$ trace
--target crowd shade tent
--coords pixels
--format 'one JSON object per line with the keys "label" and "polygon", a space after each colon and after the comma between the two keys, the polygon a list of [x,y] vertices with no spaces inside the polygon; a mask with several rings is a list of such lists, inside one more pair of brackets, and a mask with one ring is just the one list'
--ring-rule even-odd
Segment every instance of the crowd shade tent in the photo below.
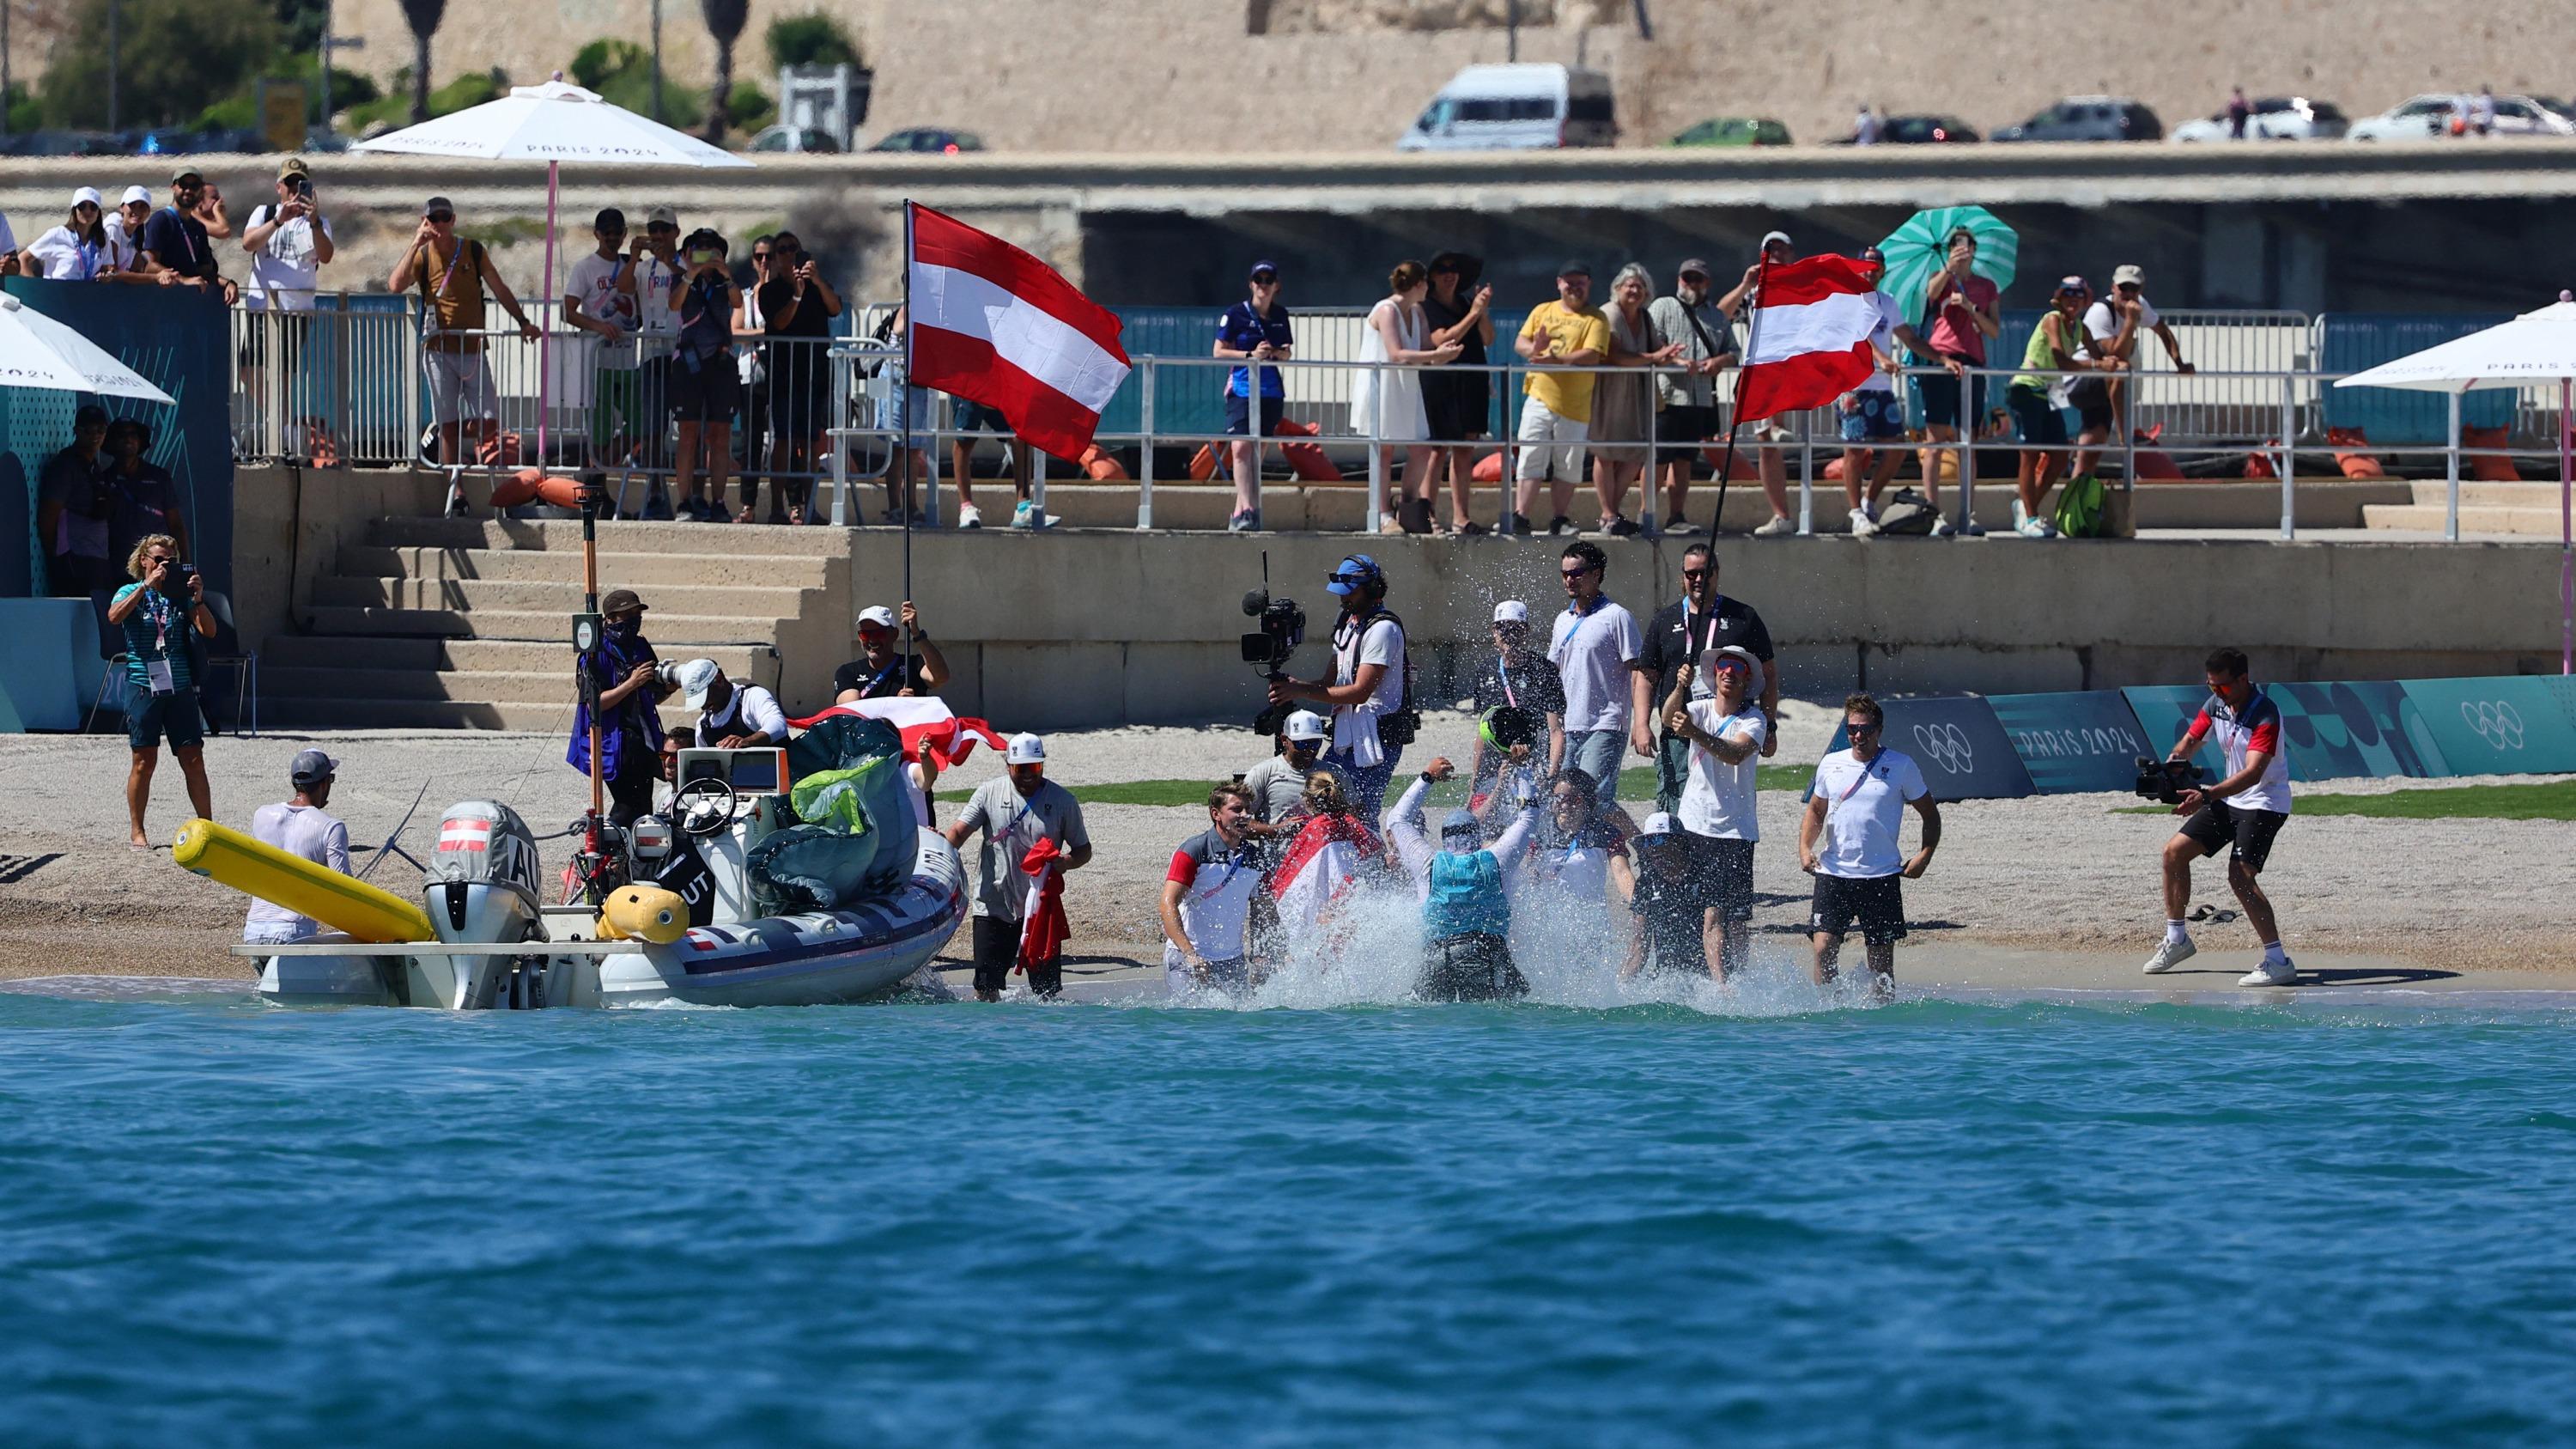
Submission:
{"label": "crowd shade tent", "polygon": [[0,387],[61,391],[136,399],[173,405],[174,399],[71,328],[31,308],[15,295],[0,294]]}
{"label": "crowd shade tent", "polygon": [[[559,71],[548,84],[513,88],[511,95],[353,145],[352,150],[497,161],[544,161],[547,168],[547,209],[541,299],[551,306],[557,295],[553,278],[560,166],[566,164],[750,167],[748,159],[605,101],[600,95],[564,81]],[[583,619],[595,630],[598,602],[595,502],[583,505],[585,594]],[[551,378],[546,357],[552,328],[539,332],[537,458],[540,472],[547,458],[546,433]],[[596,712],[592,712],[591,756],[592,820],[604,809],[604,788]]]}
{"label": "crowd shade tent", "polygon": [[[2576,483],[2571,483],[2571,412],[2576,412],[2576,299],[2563,290],[2557,302],[2499,325],[2390,361],[2334,383],[2338,387],[2379,387],[2443,393],[2455,398],[2473,390],[2512,389],[2554,381],[2559,391],[2558,438],[2562,500],[2562,674],[2576,673]],[[2460,437],[2458,408],[2449,408],[2448,441],[2455,468]]]}
{"label": "crowd shade tent", "polygon": [[2010,288],[2018,272],[2018,233],[1982,206],[1958,206],[1920,211],[1898,227],[1879,244],[1887,265],[1877,289],[1895,299],[1910,320],[1921,317],[1923,297],[1934,273],[1947,264],[1948,238],[1964,227],[1978,242],[1972,272],[1993,282],[1999,290]]}

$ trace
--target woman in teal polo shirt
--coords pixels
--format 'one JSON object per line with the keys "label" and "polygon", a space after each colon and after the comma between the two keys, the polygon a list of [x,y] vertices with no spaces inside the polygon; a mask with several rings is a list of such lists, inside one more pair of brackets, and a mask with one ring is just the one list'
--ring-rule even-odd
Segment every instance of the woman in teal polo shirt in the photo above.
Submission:
{"label": "woman in teal polo shirt", "polygon": [[126,712],[132,759],[127,786],[131,848],[144,851],[152,846],[145,828],[146,807],[164,733],[182,769],[190,801],[198,817],[212,818],[211,794],[202,759],[203,724],[197,696],[197,671],[202,656],[189,634],[212,640],[217,624],[205,601],[204,579],[194,568],[181,573],[177,545],[169,534],[150,534],[138,541],[128,559],[128,572],[135,581],[118,589],[108,611],[108,621],[122,629],[129,684]]}

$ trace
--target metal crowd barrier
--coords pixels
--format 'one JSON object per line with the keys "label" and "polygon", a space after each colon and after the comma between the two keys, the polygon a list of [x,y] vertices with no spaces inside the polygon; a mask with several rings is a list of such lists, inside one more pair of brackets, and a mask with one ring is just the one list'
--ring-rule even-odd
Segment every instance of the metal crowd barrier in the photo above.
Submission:
{"label": "metal crowd barrier", "polygon": [[[2325,423],[2336,373],[2305,366],[2315,345],[2303,314],[2165,313],[2197,370],[2177,372],[2154,339],[2141,341],[2137,369],[2120,374],[2119,418],[2088,470],[2134,488],[2142,430],[2161,429],[2145,447],[2213,476],[2239,475],[2259,455],[2282,486],[2281,536],[2295,537],[2296,455],[2347,446],[2382,457],[2443,460],[2450,487],[2448,535],[2456,539],[2462,458],[2552,458],[2560,419],[2552,389],[2524,388],[2505,447],[2461,445],[2459,399],[2452,399],[2444,444],[2338,443]],[[331,457],[353,465],[435,465],[415,299],[325,294],[313,312],[234,312],[239,371],[235,403],[237,456],[247,461]],[[895,482],[903,460],[884,412],[894,388],[896,349],[865,337],[891,307],[854,304],[841,320],[855,335],[819,340],[739,336],[731,359],[747,406],[735,434],[748,442],[727,475],[831,482],[830,519],[852,525],[862,517],[853,482]],[[492,429],[532,445],[543,406],[549,463],[650,483],[672,475],[673,428],[654,376],[668,366],[669,338],[608,338],[557,326],[547,349],[549,376],[539,379],[536,343],[504,328],[479,334],[494,401]],[[1390,440],[1384,420],[1352,417],[1352,384],[1363,371],[1457,374],[1466,367],[1360,362],[1364,314],[1300,310],[1298,358],[1259,365],[1282,373],[1286,419],[1313,431],[1293,437],[1265,436],[1255,407],[1249,441],[1263,452],[1290,441],[1366,459],[1367,529],[1377,531],[1398,449],[1439,446],[1502,451],[1502,488],[1516,487],[1521,387],[1533,372],[1582,371],[1634,378],[1681,369],[1534,367],[1511,354],[1512,331],[1498,319],[1493,354],[1486,437],[1473,443]],[[1228,444],[1212,409],[1237,359],[1143,354],[1096,438],[1103,450],[1135,449],[1138,528],[1153,527],[1159,449],[1206,444],[1218,454],[1209,486],[1232,486]],[[1843,452],[1835,406],[1745,429],[1736,448],[1759,473],[1796,478],[1798,532],[1814,532],[1814,492],[1827,460]],[[1987,397],[1978,426],[1954,443],[1895,442],[1951,480],[1978,480],[1978,457],[2036,451],[2013,436],[2002,400],[2019,367],[1972,369]],[[765,409],[752,412],[758,379],[821,375],[820,448],[792,469],[770,469]],[[925,454],[916,492],[926,525],[940,522],[937,476],[952,443],[991,443],[995,434],[955,429],[947,399],[935,396],[908,430]],[[1656,449],[1693,441],[1716,453],[1725,441],[1657,437],[1660,413],[1649,413],[1648,437],[1623,449],[1642,475],[1628,486],[1646,533],[1659,523]],[[1710,378],[1717,407],[1731,410],[1738,371]],[[1032,500],[1043,514],[1048,460],[1033,451]],[[459,468],[519,466],[507,453],[469,457]],[[1957,524],[1971,525],[1972,491],[1961,489]],[[530,315],[552,325],[554,309],[538,305]],[[638,413],[601,421],[601,407]],[[1931,455],[1955,453],[1948,469]],[[616,373],[638,375],[621,390]]]}

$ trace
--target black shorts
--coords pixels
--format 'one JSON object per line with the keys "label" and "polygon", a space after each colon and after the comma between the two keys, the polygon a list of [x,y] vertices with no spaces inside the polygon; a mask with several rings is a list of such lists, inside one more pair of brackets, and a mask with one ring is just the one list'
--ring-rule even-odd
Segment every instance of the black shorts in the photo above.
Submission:
{"label": "black shorts", "polygon": [[1691,461],[1698,455],[1707,440],[1717,436],[1723,427],[1721,410],[1714,406],[1672,405],[1658,414],[1655,421],[1659,461]]}
{"label": "black shorts", "polygon": [[1735,839],[1687,837],[1694,841],[1695,864],[1702,887],[1701,899],[1706,906],[1716,909],[1722,922],[1750,922],[1754,903],[1753,879],[1754,841]]}
{"label": "black shorts", "polygon": [[1848,878],[1820,874],[1816,875],[1811,930],[1815,934],[1839,937],[1847,934],[1856,920],[1869,945],[1892,945],[1907,935],[1899,874],[1872,878]]}
{"label": "black shorts", "polygon": [[[1248,436],[1251,424],[1250,402],[1244,396],[1228,394],[1226,398],[1226,426],[1224,430],[1228,435]],[[1284,398],[1279,396],[1264,396],[1261,400],[1261,435],[1265,440],[1278,437],[1279,426],[1284,416]]]}
{"label": "black shorts", "polygon": [[2069,403],[2079,412],[2080,426],[2085,430],[2109,430],[2113,425],[2113,412],[2108,381],[2098,377],[2077,379],[2069,389]]}
{"label": "black shorts", "polygon": [[[972,917],[973,986],[978,990],[1002,991],[1006,988],[1016,961],[1023,924],[1018,920],[979,915]],[[1032,967],[1028,973],[1031,992],[1049,998],[1061,989],[1061,956]]]}
{"label": "black shorts", "polygon": [[2182,825],[2179,833],[2199,846],[2204,859],[2232,846],[2232,859],[2243,862],[2249,872],[2261,873],[2276,835],[2289,819],[2287,812],[2241,809],[2222,803],[2206,804]]}
{"label": "black shorts", "polygon": [[730,424],[741,405],[741,384],[732,357],[725,353],[712,358],[697,358],[691,354],[674,354],[668,369],[669,402],[681,423]]}

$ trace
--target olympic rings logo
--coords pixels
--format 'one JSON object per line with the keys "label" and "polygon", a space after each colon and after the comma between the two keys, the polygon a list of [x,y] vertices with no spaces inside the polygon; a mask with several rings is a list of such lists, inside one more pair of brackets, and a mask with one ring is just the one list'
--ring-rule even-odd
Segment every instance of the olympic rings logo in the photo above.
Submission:
{"label": "olympic rings logo", "polygon": [[2520,750],[2525,743],[2525,725],[2517,711],[2505,701],[2462,701],[2458,707],[2464,722],[2491,747],[2500,750]]}
{"label": "olympic rings logo", "polygon": [[1971,774],[1974,767],[1973,748],[1964,731],[1957,724],[1919,725],[1913,727],[1913,736],[1922,754],[1945,770],[1955,774]]}

